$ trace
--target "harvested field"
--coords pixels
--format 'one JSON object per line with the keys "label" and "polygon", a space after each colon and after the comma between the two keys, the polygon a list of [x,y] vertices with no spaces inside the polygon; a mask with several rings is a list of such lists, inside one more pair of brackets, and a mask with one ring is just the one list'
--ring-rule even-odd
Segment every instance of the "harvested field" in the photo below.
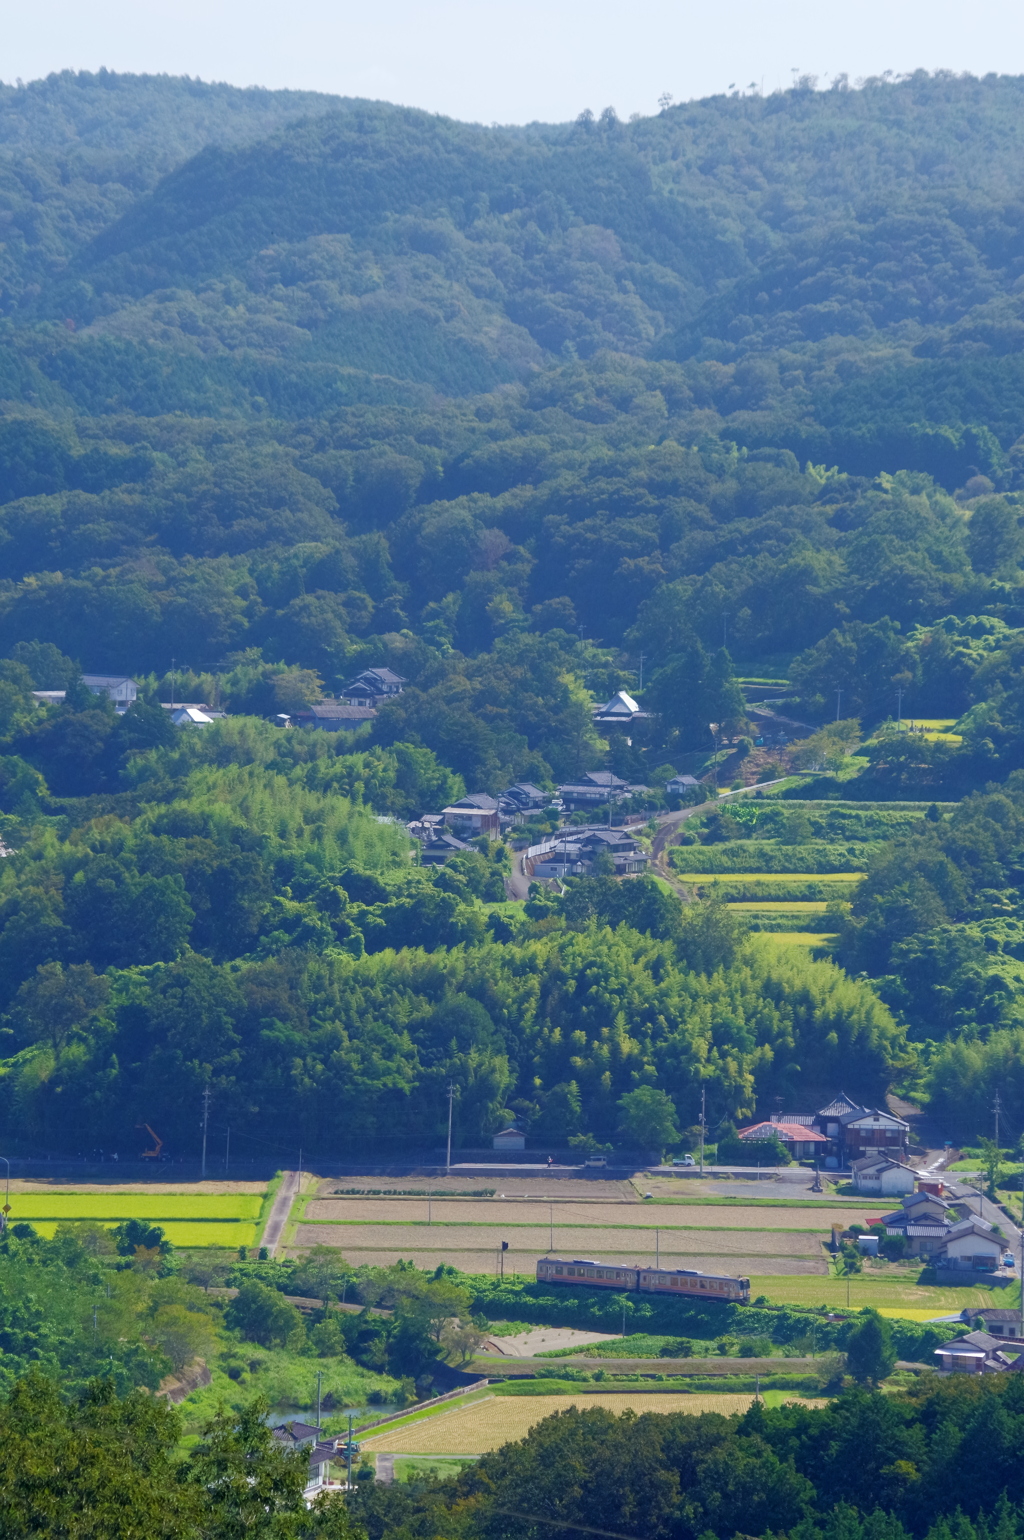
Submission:
{"label": "harvested field", "polygon": [[[748,1394],[664,1394],[636,1392],[563,1396],[493,1397],[432,1416],[403,1428],[360,1440],[369,1451],[417,1454],[482,1454],[525,1436],[533,1426],[548,1416],[575,1407],[584,1410],[598,1405],[618,1415],[625,1411],[662,1413],[681,1412],[697,1415],[704,1412],[739,1413],[746,1410],[754,1398]],[[825,1402],[806,1403],[822,1406]]]}
{"label": "harvested field", "polygon": [[[830,1216],[804,1204],[782,1207],[707,1203],[695,1180],[692,1206],[688,1206],[684,1180],[661,1179],[657,1190],[680,1200],[676,1205],[651,1207],[634,1195],[632,1202],[527,1200],[510,1196],[507,1200],[435,1200],[431,1206],[432,1221],[437,1225],[532,1226],[547,1231],[553,1217],[556,1239],[577,1227],[593,1234],[592,1226],[627,1227],[638,1230],[689,1228],[751,1231],[787,1229],[827,1235]],[[354,1223],[359,1225],[394,1224],[413,1227],[426,1224],[428,1209],[424,1198],[311,1200],[306,1207],[304,1222]],[[861,1204],[866,1212],[879,1212],[878,1198]],[[843,1204],[843,1216],[856,1217],[854,1209]],[[772,1198],[790,1196],[773,1185]]]}
{"label": "harvested field", "polygon": [[[332,1242],[348,1248],[375,1249],[440,1249],[493,1250],[505,1239],[511,1249],[545,1255],[550,1250],[548,1227],[429,1225],[402,1226],[389,1225],[301,1226],[301,1230],[316,1230],[321,1237],[326,1231],[342,1237]],[[765,1235],[710,1226],[690,1229],[659,1227],[661,1256],[766,1254],[776,1256],[818,1256],[821,1241],[829,1236],[828,1228],[820,1225],[794,1234],[780,1229]],[[572,1228],[554,1225],[554,1249],[582,1256],[604,1252],[642,1256],[655,1251],[655,1226]]]}

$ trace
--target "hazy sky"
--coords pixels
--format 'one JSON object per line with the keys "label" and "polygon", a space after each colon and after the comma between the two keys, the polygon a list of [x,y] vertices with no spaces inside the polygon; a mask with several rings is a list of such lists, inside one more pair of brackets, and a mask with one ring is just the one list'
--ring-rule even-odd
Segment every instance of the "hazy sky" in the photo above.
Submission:
{"label": "hazy sky", "polygon": [[28,81],[62,68],[188,74],[242,86],[295,87],[384,99],[483,122],[557,121],[613,105],[622,117],[653,113],[663,91],[681,101],[755,83],[767,92],[790,84],[793,70],[827,79],[841,72],[855,77],[923,68],[1024,74],[1024,7],[1016,0],[702,0],[375,0],[64,0],[0,0],[0,79]]}

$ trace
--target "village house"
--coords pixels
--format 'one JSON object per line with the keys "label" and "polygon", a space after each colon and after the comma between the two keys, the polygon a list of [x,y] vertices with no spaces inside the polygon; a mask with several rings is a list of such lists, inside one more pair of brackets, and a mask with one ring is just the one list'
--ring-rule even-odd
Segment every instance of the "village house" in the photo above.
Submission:
{"label": "village house", "polygon": [[841,1092],[838,1097],[814,1115],[813,1124],[829,1141],[824,1164],[830,1169],[848,1169],[855,1160],[882,1153],[901,1159],[906,1156],[909,1144],[909,1124],[888,1111],[861,1106]]}
{"label": "village house", "polygon": [[360,704],[355,704],[346,699],[326,698],[292,715],[292,720],[298,725],[332,732],[353,731],[376,718],[377,712],[373,707]]}
{"label": "village house", "polygon": [[83,674],[81,681],[94,695],[105,695],[114,703],[116,711],[123,713],[134,703],[138,695],[138,684],[132,678],[125,676],[113,676],[93,674]]}
{"label": "village house", "polygon": [[938,1260],[940,1266],[948,1269],[993,1272],[1000,1268],[1006,1248],[1006,1239],[994,1233],[994,1227],[986,1220],[974,1216],[958,1221],[946,1234]]}
{"label": "village house", "polygon": [[687,774],[676,774],[666,782],[664,790],[668,797],[680,797],[691,796],[702,784],[697,778]]}
{"label": "village house", "polygon": [[576,782],[564,784],[558,788],[558,795],[565,808],[570,809],[619,802],[635,794],[640,794],[648,792],[647,786],[631,784],[618,777],[612,771],[596,770],[584,773]]}
{"label": "village house", "polygon": [[1024,1338],[1021,1307],[1003,1308],[992,1308],[987,1307],[966,1307],[961,1314],[961,1319],[973,1330],[985,1330],[992,1336],[1003,1340],[1020,1341]]}
{"label": "village house", "polygon": [[624,690],[620,690],[604,705],[594,709],[593,716],[596,724],[605,728],[627,728],[638,721],[648,720],[650,714],[644,711],[634,698]]}
{"label": "village house", "polygon": [[473,847],[445,829],[435,829],[423,839],[421,851],[421,863],[425,865],[442,864],[452,856],[472,851]]}
{"label": "village house", "polygon": [[947,1236],[961,1216],[952,1204],[929,1193],[918,1192],[905,1195],[901,1201],[901,1208],[892,1213],[884,1215],[876,1222],[885,1226],[887,1236],[904,1238],[907,1254],[916,1257],[938,1257]]}
{"label": "village house", "polygon": [[869,1155],[852,1162],[853,1184],[855,1192],[867,1195],[892,1196],[913,1193],[918,1173],[911,1167],[886,1155]]}
{"label": "village house", "polygon": [[512,817],[549,806],[552,797],[531,783],[517,783],[503,790],[499,796],[499,808],[502,815]]}
{"label": "village house", "polygon": [[612,864],[610,874],[618,877],[638,875],[647,869],[650,859],[627,832],[621,829],[583,828],[561,831],[557,837],[537,848],[538,853],[530,859],[531,875],[539,879],[590,875],[602,865]]}
{"label": "village house", "polygon": [[460,838],[469,839],[482,835],[494,839],[498,838],[500,831],[500,821],[497,800],[487,794],[468,794],[443,810],[444,825]]}
{"label": "village house", "polygon": [[366,669],[341,689],[339,696],[351,705],[372,708],[376,708],[381,702],[401,694],[406,680],[386,667]]}
{"label": "village house", "polygon": [[739,1130],[736,1137],[744,1143],[756,1144],[776,1138],[793,1160],[814,1159],[822,1150],[827,1142],[825,1136],[805,1122],[779,1115]]}
{"label": "village house", "polygon": [[1020,1359],[1014,1360],[1004,1350],[1004,1344],[986,1331],[978,1330],[966,1334],[935,1349],[934,1354],[938,1359],[938,1366],[941,1372],[977,1373],[992,1372],[1002,1372],[1024,1366]]}

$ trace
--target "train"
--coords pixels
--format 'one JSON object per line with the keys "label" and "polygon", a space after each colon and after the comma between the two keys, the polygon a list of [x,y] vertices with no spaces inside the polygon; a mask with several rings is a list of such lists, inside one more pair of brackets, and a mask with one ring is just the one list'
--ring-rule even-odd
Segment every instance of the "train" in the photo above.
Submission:
{"label": "train", "polygon": [[673,1270],[638,1266],[630,1267],[587,1259],[567,1259],[547,1257],[539,1260],[536,1267],[536,1281],[550,1284],[607,1288],[622,1292],[639,1292],[746,1304],[750,1304],[750,1279],[704,1273],[696,1270],[680,1269]]}

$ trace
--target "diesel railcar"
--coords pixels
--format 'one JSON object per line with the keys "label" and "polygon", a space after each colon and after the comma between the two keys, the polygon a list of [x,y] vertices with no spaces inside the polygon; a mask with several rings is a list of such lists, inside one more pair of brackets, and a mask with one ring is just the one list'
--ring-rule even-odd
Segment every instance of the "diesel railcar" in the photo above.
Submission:
{"label": "diesel railcar", "polygon": [[592,1259],[564,1259],[547,1257],[538,1261],[536,1271],[537,1281],[562,1285],[608,1288],[621,1292],[653,1293],[673,1297],[692,1297],[750,1304],[750,1280],[726,1275],[714,1275],[686,1269],[671,1270],[636,1266],[631,1267],[605,1263]]}

